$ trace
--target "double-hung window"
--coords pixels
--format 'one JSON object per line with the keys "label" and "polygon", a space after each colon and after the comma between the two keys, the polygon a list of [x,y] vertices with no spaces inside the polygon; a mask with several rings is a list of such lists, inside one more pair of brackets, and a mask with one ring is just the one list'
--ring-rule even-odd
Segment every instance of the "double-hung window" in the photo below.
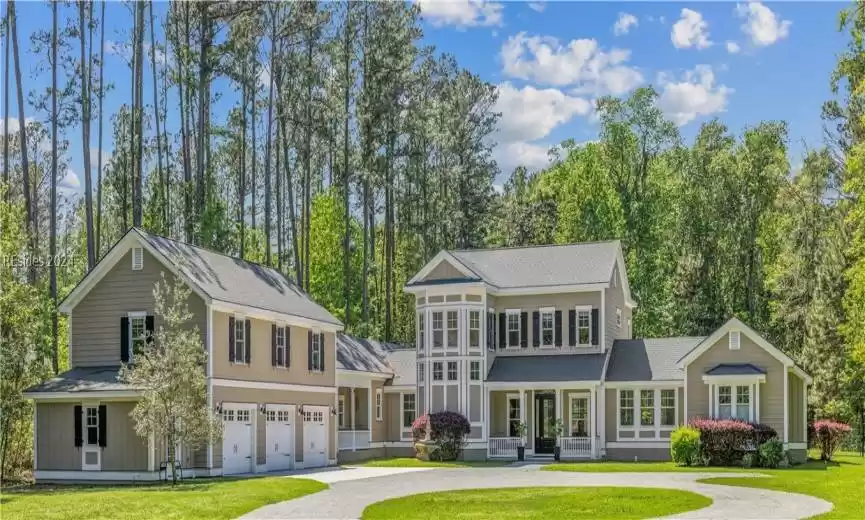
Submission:
{"label": "double-hung window", "polygon": [[324,371],[322,351],[323,351],[323,334],[319,333],[312,333],[312,349],[311,370],[320,372]]}
{"label": "double-hung window", "polygon": [[470,381],[480,381],[480,361],[470,361]]}
{"label": "double-hung window", "polygon": [[432,312],[433,346],[432,344],[433,348],[443,348],[443,312],[441,311]]}
{"label": "double-hung window", "polygon": [[286,335],[287,328],[282,326],[276,326],[276,364],[277,366],[286,367],[288,364],[287,360]]}
{"label": "double-hung window", "polygon": [[86,441],[88,445],[97,445],[99,442],[99,426],[98,407],[86,407]]}
{"label": "double-hung window", "polygon": [[750,419],[750,386],[744,385],[736,386],[736,400],[735,417],[746,421]]}
{"label": "double-hung window", "polygon": [[591,308],[577,308],[576,312],[577,314],[577,342],[578,346],[588,346],[592,343],[591,332]]}
{"label": "double-hung window", "polygon": [[540,315],[541,347],[555,347],[554,330],[554,309],[542,309]]}
{"label": "double-hung window", "polygon": [[433,381],[443,381],[443,363],[439,361],[435,361],[437,362],[433,362],[432,370],[433,376]]}
{"label": "double-hung window", "polygon": [[640,390],[640,426],[654,426],[655,420],[654,397],[654,390]]}
{"label": "double-hung window", "polygon": [[132,357],[133,359],[135,354],[142,352],[147,342],[146,315],[142,313],[138,314],[130,314],[129,319],[130,341]]}
{"label": "double-hung window", "polygon": [[402,414],[403,428],[411,428],[412,424],[415,419],[416,413],[416,400],[414,393],[404,393],[402,396],[403,413]]}
{"label": "double-hung window", "polygon": [[236,363],[244,363],[246,358],[245,352],[246,346],[246,320],[242,318],[236,318],[234,326],[234,359]]}
{"label": "double-hung window", "polygon": [[458,348],[458,340],[459,332],[458,323],[459,323],[457,310],[447,311],[447,348]]}
{"label": "double-hung window", "polygon": [[571,398],[570,407],[570,435],[574,437],[584,437],[588,436],[588,399],[584,397]]}
{"label": "double-hung window", "polygon": [[520,409],[520,400],[518,396],[508,396],[508,437],[517,437],[519,427],[521,414]]}
{"label": "double-hung window", "polygon": [[448,381],[458,381],[458,363],[455,361],[447,361],[447,372],[448,370],[447,377]]}
{"label": "double-hung window", "polygon": [[424,364],[421,362],[417,364],[417,382],[419,383],[423,383],[424,381],[424,377],[425,371]]}
{"label": "double-hung window", "polygon": [[425,347],[425,312],[422,311],[417,314],[417,324],[418,328],[417,337],[417,342],[416,349],[422,351]]}
{"label": "double-hung window", "polygon": [[507,331],[508,337],[507,346],[510,348],[515,348],[520,347],[520,338],[521,334],[520,325],[520,319],[521,317],[519,312],[510,312],[506,314],[507,320]]}
{"label": "double-hung window", "polygon": [[634,427],[634,390],[621,390],[619,396],[619,425],[625,427]]}
{"label": "double-hung window", "polygon": [[661,411],[661,426],[666,427],[676,426],[676,394],[677,390],[673,389],[663,389],[660,391]]}
{"label": "double-hung window", "polygon": [[718,414],[719,418],[724,419],[732,418],[733,414],[732,401],[732,386],[719,386],[717,390],[718,392],[717,398],[718,400]]}
{"label": "double-hung window", "polygon": [[380,389],[376,389],[375,400],[375,405],[376,421],[383,421],[383,394],[382,389],[378,388]]}
{"label": "double-hung window", "polygon": [[479,310],[469,310],[469,348],[481,348],[481,332],[480,327],[481,315]]}

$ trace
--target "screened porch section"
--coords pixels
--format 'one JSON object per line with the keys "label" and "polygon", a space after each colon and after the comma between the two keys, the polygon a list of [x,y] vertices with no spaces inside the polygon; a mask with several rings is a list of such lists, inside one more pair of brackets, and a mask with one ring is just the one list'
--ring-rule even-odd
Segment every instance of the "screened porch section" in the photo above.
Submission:
{"label": "screened porch section", "polygon": [[371,441],[372,401],[370,397],[370,389],[361,387],[339,387],[338,395],[337,419],[338,423],[338,449],[354,451],[369,448]]}

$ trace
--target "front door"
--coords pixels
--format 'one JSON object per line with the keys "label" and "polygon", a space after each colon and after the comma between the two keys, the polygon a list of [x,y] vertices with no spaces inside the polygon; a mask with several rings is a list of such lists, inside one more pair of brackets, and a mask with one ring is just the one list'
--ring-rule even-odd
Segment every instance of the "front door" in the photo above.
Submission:
{"label": "front door", "polygon": [[553,454],[556,441],[553,429],[556,418],[555,407],[555,394],[544,394],[538,393],[535,398],[535,439],[534,450],[536,454]]}

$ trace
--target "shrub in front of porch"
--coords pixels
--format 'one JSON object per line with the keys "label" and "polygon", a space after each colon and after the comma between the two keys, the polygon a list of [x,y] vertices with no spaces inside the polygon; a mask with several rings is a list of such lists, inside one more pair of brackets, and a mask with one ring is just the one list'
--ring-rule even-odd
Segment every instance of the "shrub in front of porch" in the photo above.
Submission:
{"label": "shrub in front of porch", "polygon": [[729,466],[740,463],[746,453],[757,451],[760,446],[769,440],[778,436],[775,430],[766,425],[730,419],[694,419],[688,425],[700,431],[701,460],[704,464]]}
{"label": "shrub in front of porch", "polygon": [[455,412],[438,412],[422,415],[416,418],[412,425],[416,454],[420,458],[445,461],[458,459],[462,452],[466,437],[470,432],[471,428],[469,420],[464,416]]}
{"label": "shrub in front of porch", "polygon": [[700,462],[700,452],[701,448],[700,441],[700,431],[694,427],[688,426],[681,426],[672,432],[671,437],[671,458],[677,465],[684,466],[698,465]]}
{"label": "shrub in front of porch", "polygon": [[810,436],[817,445],[821,451],[821,460],[826,461],[830,461],[832,456],[841,445],[845,437],[850,433],[851,428],[848,424],[825,419],[813,422],[809,428]]}

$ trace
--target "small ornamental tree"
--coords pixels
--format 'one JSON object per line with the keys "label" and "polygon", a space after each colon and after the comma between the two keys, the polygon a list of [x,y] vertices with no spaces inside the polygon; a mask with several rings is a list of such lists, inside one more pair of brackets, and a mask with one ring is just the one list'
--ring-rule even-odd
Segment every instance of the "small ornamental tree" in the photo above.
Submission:
{"label": "small ornamental tree", "polygon": [[428,439],[435,443],[436,449],[434,457],[439,460],[455,460],[459,458],[465,443],[465,436],[469,434],[471,428],[470,423],[466,417],[456,412],[436,412],[438,413],[425,414],[416,418],[412,425],[413,436],[416,442],[422,440]]}
{"label": "small ornamental tree", "polygon": [[190,325],[192,317],[187,304],[190,291],[179,279],[172,285],[167,284],[164,273],[154,289],[155,315],[161,319],[161,323],[150,344],[133,356],[134,364],[124,365],[120,373],[121,380],[141,391],[142,396],[131,413],[137,434],[143,438],[153,437],[165,441],[168,451],[168,462],[172,470],[172,482],[176,482],[176,446],[180,443],[189,449],[196,449],[209,442],[221,439],[222,421],[208,406],[206,396],[206,353],[198,327]]}
{"label": "small ornamental tree", "polygon": [[811,426],[814,440],[817,444],[821,451],[821,460],[826,461],[830,461],[833,454],[840,447],[845,437],[851,432],[851,427],[845,423],[828,420],[820,420],[815,422]]}

